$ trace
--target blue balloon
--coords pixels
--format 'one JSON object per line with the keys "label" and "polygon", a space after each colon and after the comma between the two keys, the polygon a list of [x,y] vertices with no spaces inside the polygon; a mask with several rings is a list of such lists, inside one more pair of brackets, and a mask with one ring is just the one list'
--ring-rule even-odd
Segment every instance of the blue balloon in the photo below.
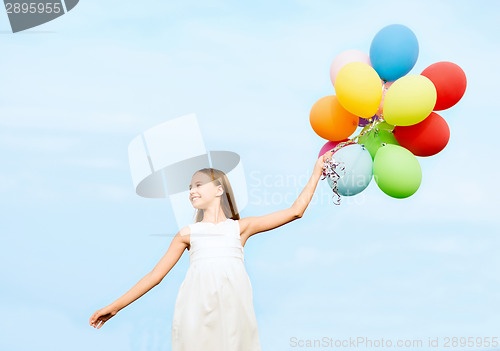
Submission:
{"label": "blue balloon", "polygon": [[[337,184],[338,188],[338,193],[342,196],[353,196],[363,191],[368,186],[372,179],[373,175],[373,160],[368,150],[359,144],[352,144],[343,147],[335,152],[332,156],[333,159],[338,162],[343,162],[345,167],[345,173],[339,180]],[[327,177],[327,181],[330,187],[334,187],[330,178],[331,177]]]}
{"label": "blue balloon", "polygon": [[394,81],[408,73],[414,66],[417,60],[419,52],[419,48],[418,41],[414,33],[406,26],[398,24],[393,24],[383,28],[377,33],[372,41],[370,48],[370,57],[371,65],[383,80],[390,81]]}

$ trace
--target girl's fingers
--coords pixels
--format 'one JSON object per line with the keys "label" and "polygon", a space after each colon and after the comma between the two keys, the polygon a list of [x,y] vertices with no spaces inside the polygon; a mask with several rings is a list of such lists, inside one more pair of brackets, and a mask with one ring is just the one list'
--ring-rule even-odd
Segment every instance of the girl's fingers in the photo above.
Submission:
{"label": "girl's fingers", "polygon": [[103,317],[100,322],[101,322],[101,323],[99,327],[99,328],[103,326],[105,322],[110,318],[108,317]]}
{"label": "girl's fingers", "polygon": [[101,320],[100,316],[99,318],[94,319],[93,323],[92,324],[95,328],[99,323]]}
{"label": "girl's fingers", "polygon": [[98,317],[99,313],[99,311],[97,311],[91,316],[90,320],[91,324],[94,324]]}
{"label": "girl's fingers", "polygon": [[109,314],[101,314],[98,310],[97,312],[93,314],[89,321],[90,325],[94,327],[95,328],[100,329],[104,324],[104,323],[112,317],[112,315],[108,313]]}

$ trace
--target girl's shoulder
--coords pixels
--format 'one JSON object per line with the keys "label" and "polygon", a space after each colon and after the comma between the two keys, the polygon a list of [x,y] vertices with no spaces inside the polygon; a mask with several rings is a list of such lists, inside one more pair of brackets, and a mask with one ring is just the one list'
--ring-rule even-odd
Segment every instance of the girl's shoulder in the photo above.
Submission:
{"label": "girl's shoulder", "polygon": [[179,235],[183,237],[184,236],[190,235],[192,231],[192,228],[193,224],[188,224],[179,230]]}
{"label": "girl's shoulder", "polygon": [[190,226],[188,225],[179,230],[178,234],[179,234],[181,242],[183,242],[188,250],[190,249],[190,235],[191,233]]}

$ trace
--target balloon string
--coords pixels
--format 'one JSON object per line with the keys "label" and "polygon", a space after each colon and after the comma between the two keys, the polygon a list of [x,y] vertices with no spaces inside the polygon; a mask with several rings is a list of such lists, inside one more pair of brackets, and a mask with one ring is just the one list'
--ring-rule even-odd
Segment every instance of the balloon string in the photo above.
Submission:
{"label": "balloon string", "polygon": [[379,141],[381,146],[385,146],[387,144],[383,142],[382,142],[378,134],[379,134],[379,130],[377,127],[374,131],[374,135],[378,138]]}
{"label": "balloon string", "polygon": [[360,133],[355,137],[351,140],[357,142],[358,142],[360,137],[361,137],[371,132],[375,126],[383,122],[383,120],[381,119],[373,118],[373,121],[362,129]]}
{"label": "balloon string", "polygon": [[[341,197],[338,191],[338,182],[345,174],[345,164],[342,162],[336,162],[332,155],[332,157],[326,159],[323,166],[322,176],[321,181],[329,177],[332,183],[331,187],[334,194],[332,198],[335,205],[340,205]],[[383,143],[378,135],[379,129],[375,127],[384,121],[382,113],[377,119],[377,115],[369,119],[370,123],[363,128],[359,134],[349,141],[338,143],[334,148],[330,150],[334,153],[343,147],[349,145],[358,143],[359,139],[373,130],[374,134],[379,140],[383,147],[387,143]],[[341,175],[336,171],[340,170],[343,174]],[[383,88],[385,89],[385,81]],[[360,145],[365,148],[363,144]],[[392,132],[393,130],[388,131]]]}
{"label": "balloon string", "polygon": [[[340,205],[341,197],[338,191],[338,182],[345,174],[345,164],[342,162],[338,162],[332,157],[326,159],[324,163],[322,172],[322,176],[321,180],[325,180],[328,176],[332,183],[331,187],[334,194],[332,198],[335,205]],[[342,144],[346,145],[351,142],[343,142]],[[340,175],[338,171],[343,172]],[[335,198],[336,195],[337,201]]]}
{"label": "balloon string", "polygon": [[350,141],[342,142],[338,144],[332,149],[329,151],[332,151],[334,153],[341,148],[350,144],[355,144],[354,140],[348,140]]}

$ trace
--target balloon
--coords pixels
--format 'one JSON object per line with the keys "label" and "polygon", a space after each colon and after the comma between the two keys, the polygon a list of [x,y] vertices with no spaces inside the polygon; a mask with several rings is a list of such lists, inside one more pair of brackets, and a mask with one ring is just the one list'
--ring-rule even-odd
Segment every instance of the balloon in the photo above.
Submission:
{"label": "balloon", "polygon": [[358,116],[365,118],[371,117],[376,113],[382,97],[382,84],[379,77],[373,68],[365,63],[357,62],[351,62],[342,67],[338,73],[335,82],[335,90],[340,104],[348,111]]}
{"label": "balloon", "polygon": [[310,111],[310,124],[317,135],[325,139],[332,141],[339,141],[348,137],[355,132],[358,125],[359,118],[355,115],[345,110],[340,104],[336,95],[330,95],[321,98],[315,102]]}
{"label": "balloon", "polygon": [[[342,147],[331,156],[336,162],[343,162],[345,167],[345,173],[339,180],[337,184],[339,194],[343,196],[352,196],[357,194],[364,190],[368,186],[372,179],[373,161],[368,151],[359,144],[353,144]],[[332,187],[332,180],[327,176],[327,183]]]}
{"label": "balloon", "polygon": [[384,119],[388,124],[406,126],[415,124],[424,120],[432,111],[435,105],[437,96],[436,89],[431,80],[426,77],[419,75],[408,75],[395,81],[389,89],[385,97],[383,112]]}
{"label": "balloon", "polygon": [[393,83],[394,82],[388,82],[383,85],[382,97],[377,113],[377,115],[382,115],[383,113],[383,106],[386,94],[389,88]]}
{"label": "balloon", "polygon": [[370,154],[373,160],[374,159],[378,149],[382,146],[382,143],[400,145],[391,131],[396,127],[385,122],[382,122],[374,126],[374,127],[371,131],[364,135],[359,138],[358,143],[363,144]]}
{"label": "balloon", "polygon": [[375,115],[373,116],[369,119],[367,119],[360,117],[359,118],[358,126],[363,127],[371,123],[370,120],[371,118],[373,122],[373,118],[375,118],[379,116]]}
{"label": "balloon", "polygon": [[335,79],[340,69],[348,63],[353,62],[361,62],[370,65],[370,60],[368,54],[362,51],[358,50],[348,50],[341,53],[335,57],[331,64],[330,71],[330,75],[331,81],[334,86],[335,82]]}
{"label": "balloon", "polygon": [[403,147],[391,144],[387,144],[379,149],[376,154],[373,164],[373,175],[376,182],[380,189],[386,194],[395,198],[405,198],[414,194],[418,189],[421,183],[422,175],[420,164],[417,159],[410,151]]}
{"label": "balloon", "polygon": [[376,34],[371,43],[369,55],[372,66],[382,79],[388,81],[393,81],[405,75],[412,69],[416,62],[418,57],[419,49],[418,41],[414,33],[406,26],[398,24],[393,24],[383,28]]}
{"label": "balloon", "polygon": [[329,141],[324,144],[320,151],[318,155],[318,158],[323,155],[327,152],[335,148],[339,143],[343,142],[347,142],[350,140],[346,138],[346,139],[339,141]]}
{"label": "balloon", "polygon": [[394,136],[400,145],[411,151],[415,156],[432,156],[444,149],[448,142],[450,137],[450,131],[447,123],[441,116],[434,112],[432,112],[428,117],[421,122],[410,126],[396,126],[394,130]]}
{"label": "balloon", "polygon": [[433,111],[438,111],[448,109],[457,103],[463,96],[466,90],[467,80],[464,71],[457,65],[451,62],[442,61],[444,62],[438,62],[431,65],[424,70],[421,75],[428,77],[432,81],[436,88],[437,92],[437,100]]}

